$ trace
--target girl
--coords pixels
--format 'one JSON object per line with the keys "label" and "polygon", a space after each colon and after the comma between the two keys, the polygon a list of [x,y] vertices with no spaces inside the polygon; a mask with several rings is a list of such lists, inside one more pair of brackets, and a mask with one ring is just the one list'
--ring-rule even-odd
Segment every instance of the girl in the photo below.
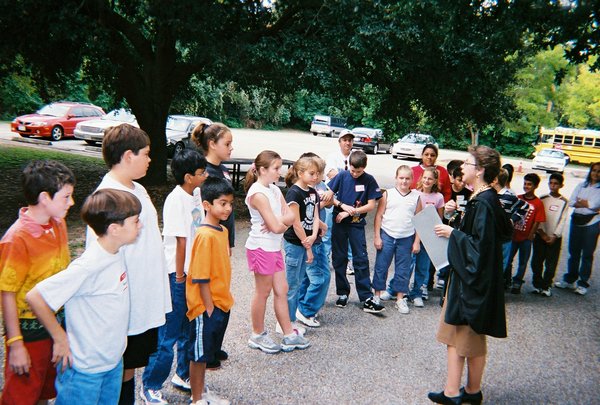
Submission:
{"label": "girl", "polygon": [[396,172],[396,183],[395,188],[384,191],[382,197],[379,202],[374,222],[374,245],[377,251],[374,271],[373,284],[376,297],[380,297],[381,293],[385,288],[388,270],[393,257],[395,273],[389,287],[392,293],[397,295],[396,307],[400,313],[405,314],[409,313],[406,295],[408,291],[411,272],[412,255],[420,252],[420,242],[412,223],[412,217],[421,210],[420,193],[409,188],[412,182],[412,171],[407,165],[401,165]]}
{"label": "girl", "polygon": [[[318,194],[314,187],[321,177],[319,157],[309,157],[303,155],[295,163],[293,167],[286,176],[286,184],[290,187],[285,198],[290,209],[294,214],[294,224],[284,233],[284,242],[286,273],[289,288],[288,293],[288,306],[290,317],[293,323],[298,319],[308,326],[316,327],[321,326],[315,316],[317,312],[304,316],[299,309],[299,303],[307,293],[307,288],[302,289],[301,286],[307,278],[307,265],[314,263],[313,248],[321,244],[321,239],[319,235],[320,223],[319,209],[320,199]],[[310,290],[320,290],[321,284]]]}
{"label": "girl", "polygon": [[[251,305],[251,315],[253,332],[248,342],[249,346],[267,353],[276,353],[281,350],[288,351],[307,348],[309,344],[308,340],[294,331],[288,314],[287,293],[288,287],[283,271],[284,267],[281,246],[282,234],[295,222],[294,212],[289,209],[279,188],[274,184],[279,178],[283,159],[275,152],[266,150],[260,153],[256,158],[246,177],[245,184],[247,195],[245,202],[249,209],[251,220],[251,228],[246,244],[247,259],[250,271],[254,272],[255,280],[255,290]],[[273,290],[275,315],[284,335],[281,345],[274,343],[265,329],[264,322],[266,301]]]}
{"label": "girl", "polygon": [[[232,144],[233,137],[229,128],[223,124],[216,122],[209,125],[201,121],[194,129],[191,137],[196,146],[203,150],[207,162],[206,171],[209,177],[216,177],[223,178],[231,183],[232,180],[227,167],[222,164],[231,158],[231,153],[233,149]],[[234,223],[235,223],[234,213],[233,210],[230,216],[226,221],[220,222],[229,230],[229,241],[230,247],[234,247],[235,235]]]}
{"label": "girl", "polygon": [[435,165],[439,154],[438,147],[434,144],[426,144],[422,150],[421,164],[412,167],[413,175],[413,183],[410,188],[416,188],[416,183],[421,177],[425,168],[432,168],[436,169],[439,175],[438,180],[438,189],[443,194],[445,203],[451,198],[451,185],[448,171],[443,166]]}
{"label": "girl", "polygon": [[[438,183],[438,171],[433,167],[424,167],[422,177],[417,184],[417,189],[421,192],[420,201],[422,208],[433,205],[442,219],[443,216],[444,202],[444,196],[439,192]],[[416,307],[424,307],[423,298],[424,294],[427,290],[426,284],[429,276],[429,268],[431,263],[426,251],[421,244],[419,252],[416,256],[415,267],[415,274],[413,283],[413,287],[409,294],[410,298]]]}

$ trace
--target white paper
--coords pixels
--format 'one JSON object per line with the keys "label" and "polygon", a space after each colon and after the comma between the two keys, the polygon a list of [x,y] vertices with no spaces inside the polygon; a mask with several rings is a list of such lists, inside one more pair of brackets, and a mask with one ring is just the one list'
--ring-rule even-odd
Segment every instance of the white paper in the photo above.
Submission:
{"label": "white paper", "polygon": [[420,212],[413,217],[412,221],[419,236],[434,267],[439,270],[449,265],[447,254],[448,244],[448,238],[443,237],[439,237],[435,234],[434,229],[435,225],[442,224],[441,218],[433,205],[428,205]]}

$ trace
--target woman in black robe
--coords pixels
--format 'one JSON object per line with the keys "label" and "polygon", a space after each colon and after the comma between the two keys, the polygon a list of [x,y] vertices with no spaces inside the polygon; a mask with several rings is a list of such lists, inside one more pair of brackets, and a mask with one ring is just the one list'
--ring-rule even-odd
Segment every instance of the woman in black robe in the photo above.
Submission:
{"label": "woman in black robe", "polygon": [[[437,225],[434,230],[438,236],[449,238],[448,257],[451,266],[437,339],[447,345],[447,381],[443,392],[430,392],[428,396],[431,401],[443,404],[482,403],[481,383],[487,355],[486,335],[501,338],[506,337],[506,326],[502,264],[502,243],[511,237],[512,227],[500,205],[496,192],[491,186],[500,171],[500,156],[497,151],[485,146],[469,147],[470,154],[462,166],[463,180],[474,190],[458,229],[445,225]],[[468,373],[467,386],[459,388],[466,358]],[[451,199],[444,208],[450,214],[456,210],[456,203]]]}

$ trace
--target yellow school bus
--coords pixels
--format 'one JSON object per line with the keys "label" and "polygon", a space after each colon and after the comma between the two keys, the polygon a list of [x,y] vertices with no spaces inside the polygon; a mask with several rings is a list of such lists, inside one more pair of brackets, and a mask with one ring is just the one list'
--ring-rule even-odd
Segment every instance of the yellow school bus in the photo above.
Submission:
{"label": "yellow school bus", "polygon": [[558,127],[550,129],[542,127],[537,145],[535,145],[536,153],[545,148],[549,148],[558,149],[569,155],[570,161],[574,161],[583,164],[589,164],[600,161],[600,131],[595,130]]}

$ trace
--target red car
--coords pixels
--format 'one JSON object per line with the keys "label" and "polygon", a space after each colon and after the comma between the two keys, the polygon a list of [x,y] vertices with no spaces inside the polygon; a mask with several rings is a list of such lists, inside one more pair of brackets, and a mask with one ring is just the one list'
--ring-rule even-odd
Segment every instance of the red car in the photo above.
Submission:
{"label": "red car", "polygon": [[46,105],[35,113],[21,116],[14,119],[11,124],[11,131],[16,132],[23,137],[36,136],[45,137],[49,137],[56,142],[64,137],[72,137],[77,123],[88,120],[100,118],[106,113],[99,107],[88,103],[68,102],[57,102]]}

